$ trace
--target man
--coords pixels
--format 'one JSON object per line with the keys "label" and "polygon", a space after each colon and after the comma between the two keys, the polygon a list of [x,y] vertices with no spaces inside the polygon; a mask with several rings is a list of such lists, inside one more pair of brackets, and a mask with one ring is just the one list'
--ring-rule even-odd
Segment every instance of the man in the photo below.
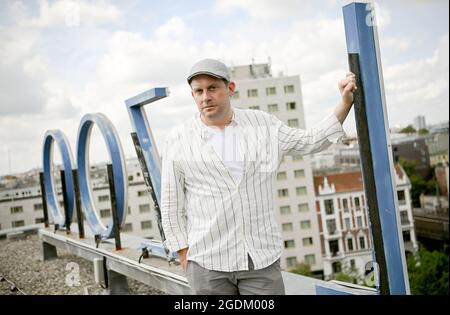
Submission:
{"label": "man", "polygon": [[175,129],[168,135],[162,160],[162,223],[166,238],[165,243],[170,250],[177,251],[193,293],[202,295],[211,294],[285,294],[280,265],[280,257],[282,253],[282,241],[274,211],[273,189],[277,168],[286,153],[293,152],[304,154],[317,152],[325,148],[343,135],[342,125],[353,103],[353,93],[356,89],[355,76],[351,72],[339,84],[341,102],[336,106],[334,113],[325,118],[317,128],[304,130],[288,127],[274,116],[262,111],[235,109],[230,102],[237,86],[230,79],[228,68],[218,60],[204,59],[193,65],[187,80],[199,112],[194,117]]}

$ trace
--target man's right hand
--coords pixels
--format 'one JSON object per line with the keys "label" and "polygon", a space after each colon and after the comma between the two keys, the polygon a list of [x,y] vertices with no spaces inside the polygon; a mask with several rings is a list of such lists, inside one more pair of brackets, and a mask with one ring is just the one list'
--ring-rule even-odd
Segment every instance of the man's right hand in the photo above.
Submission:
{"label": "man's right hand", "polygon": [[188,248],[184,248],[177,251],[181,265],[182,265],[184,271],[186,271],[187,265],[187,256]]}

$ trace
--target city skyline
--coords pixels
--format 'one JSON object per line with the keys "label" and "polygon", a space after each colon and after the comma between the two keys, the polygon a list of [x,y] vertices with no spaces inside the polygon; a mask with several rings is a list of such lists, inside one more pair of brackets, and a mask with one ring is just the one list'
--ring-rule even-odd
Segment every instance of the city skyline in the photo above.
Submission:
{"label": "city skyline", "polygon": [[[217,1],[188,3],[177,1],[162,5],[152,1],[132,1],[125,3],[117,1],[41,1],[37,2],[5,1],[0,4],[0,102],[0,124],[1,144],[0,175],[22,172],[42,165],[41,157],[44,132],[49,129],[60,129],[66,134],[75,155],[78,124],[84,114],[103,111],[118,130],[127,159],[136,156],[129,133],[132,129],[123,100],[156,86],[169,86],[171,96],[145,108],[158,145],[169,130],[194,113],[195,109],[185,77],[190,67],[196,60],[206,57],[218,58],[230,65],[271,62],[274,77],[281,72],[288,76],[300,75],[306,124],[310,128],[339,102],[337,83],[348,69],[341,7],[351,1],[293,1]],[[379,23],[379,35],[389,123],[391,127],[412,125],[414,117],[424,115],[427,125],[448,121],[448,1],[375,1]],[[96,163],[107,159],[106,147],[98,131],[94,128],[90,162]],[[344,124],[344,128],[349,134],[355,133],[354,118],[352,113]]]}

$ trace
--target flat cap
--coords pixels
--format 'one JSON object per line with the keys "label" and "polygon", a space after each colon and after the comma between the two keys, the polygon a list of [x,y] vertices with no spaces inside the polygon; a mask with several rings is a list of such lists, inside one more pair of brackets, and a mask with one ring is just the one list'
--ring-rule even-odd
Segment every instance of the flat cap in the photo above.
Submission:
{"label": "flat cap", "polygon": [[226,81],[230,81],[230,76],[229,71],[226,65],[218,60],[212,59],[203,59],[194,64],[191,69],[187,78],[189,85],[194,76],[202,74],[210,75],[216,77],[220,79],[225,79]]}

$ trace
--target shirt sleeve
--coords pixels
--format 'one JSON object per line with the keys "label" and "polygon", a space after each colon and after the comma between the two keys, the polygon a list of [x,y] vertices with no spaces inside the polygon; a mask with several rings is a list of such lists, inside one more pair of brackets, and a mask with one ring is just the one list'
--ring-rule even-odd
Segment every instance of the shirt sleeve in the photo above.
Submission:
{"label": "shirt sleeve", "polygon": [[278,131],[278,139],[280,151],[284,154],[294,151],[303,154],[312,154],[324,150],[332,144],[338,142],[344,134],[344,131],[341,124],[333,112],[326,117],[314,128],[306,129],[291,128],[274,116],[272,114],[272,122],[276,127]]}
{"label": "shirt sleeve", "polygon": [[180,169],[175,157],[174,142],[169,137],[165,145],[165,149],[162,158],[161,185],[161,213],[163,230],[166,238],[165,242],[164,242],[168,249],[174,252],[184,248],[188,247],[186,223],[185,206],[184,202],[185,198],[184,187],[184,172]]}

